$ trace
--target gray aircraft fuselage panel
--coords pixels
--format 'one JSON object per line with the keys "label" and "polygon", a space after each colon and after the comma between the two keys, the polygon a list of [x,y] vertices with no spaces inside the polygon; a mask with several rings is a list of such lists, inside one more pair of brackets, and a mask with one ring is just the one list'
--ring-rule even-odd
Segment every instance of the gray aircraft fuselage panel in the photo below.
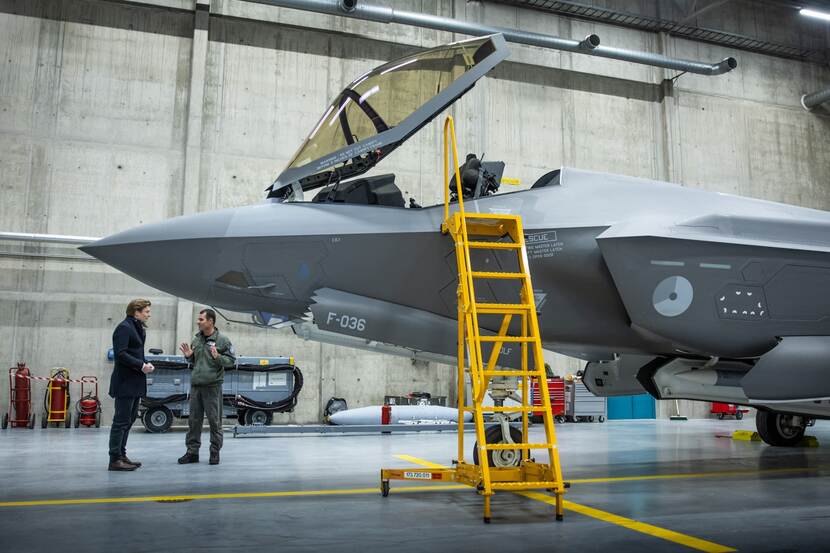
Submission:
{"label": "gray aircraft fuselage panel", "polygon": [[[809,223],[814,230],[830,229],[830,215],[824,212],[690,189],[653,181],[564,169],[559,185],[481,198],[465,203],[469,212],[521,214],[545,346],[600,359],[613,352],[758,358],[772,348],[780,336],[830,334],[830,308],[825,292],[830,284],[830,253],[710,241],[702,231],[693,239],[670,237],[674,231],[685,237],[684,222],[711,215],[763,215],[766,219]],[[439,232],[444,207],[410,209],[364,205],[275,202],[183,217],[128,230],[84,248],[88,252],[148,284],[178,296],[233,311],[272,313],[285,320],[298,320],[308,315],[315,291],[328,288],[450,318],[455,318],[453,243]],[[481,300],[510,302],[511,292],[500,282],[477,288]],[[483,250],[474,262],[506,269],[504,253]],[[740,237],[751,244],[753,236]]]}

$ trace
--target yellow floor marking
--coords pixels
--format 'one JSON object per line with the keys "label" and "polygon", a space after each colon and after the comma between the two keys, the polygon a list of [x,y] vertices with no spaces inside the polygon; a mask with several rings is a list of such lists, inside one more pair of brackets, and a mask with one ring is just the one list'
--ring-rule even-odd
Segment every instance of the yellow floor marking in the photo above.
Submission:
{"label": "yellow floor marking", "polygon": [[620,477],[608,477],[581,479],[565,479],[570,483],[575,484],[608,483],[634,481],[685,479],[716,477],[743,476],[759,474],[792,473],[809,472],[827,469],[829,465],[818,465],[814,467],[788,468],[766,469],[747,469],[727,471],[717,471],[697,473],[685,473],[662,475],[628,476]]}
{"label": "yellow floor marking", "polygon": [[[635,531],[656,537],[708,553],[723,553],[736,551],[736,549],[697,538],[677,532],[641,522],[566,500],[564,504],[565,509],[590,517]],[[535,492],[514,492],[519,495],[553,505],[556,500],[551,496]]]}
{"label": "yellow floor marking", "polygon": [[[55,499],[0,502],[0,507],[55,506],[70,505],[172,501],[211,499],[231,499],[292,497],[368,494],[379,493],[379,488],[358,488],[350,489],[233,493],[150,496],[105,498]],[[735,471],[665,475],[618,477],[582,479],[574,479],[569,482],[582,484],[633,481],[732,476],[742,476],[754,474],[808,472],[828,468],[828,464],[814,467]],[[405,492],[440,491],[469,489],[464,485],[419,485],[392,488],[392,493]],[[400,459],[432,468],[445,468],[445,466],[407,455],[395,455]]]}
{"label": "yellow floor marking", "polygon": [[[711,542],[645,523],[565,500],[564,505],[565,509],[609,523],[618,525],[628,529],[676,543],[694,549],[708,553],[723,553],[736,551],[736,549]],[[512,492],[527,498],[553,505],[555,505],[555,497],[537,492],[523,492]],[[396,457],[430,468],[446,468],[448,467],[407,455],[396,455]]]}
{"label": "yellow floor marking", "polygon": [[441,469],[442,468],[448,468],[443,465],[438,464],[414,457],[413,456],[400,454],[394,456],[402,460],[411,462],[420,465],[431,468]]}

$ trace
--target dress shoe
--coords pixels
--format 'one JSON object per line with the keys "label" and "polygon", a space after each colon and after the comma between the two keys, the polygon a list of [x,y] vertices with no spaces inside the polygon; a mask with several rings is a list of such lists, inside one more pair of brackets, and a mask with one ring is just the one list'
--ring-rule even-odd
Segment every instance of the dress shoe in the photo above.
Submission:
{"label": "dress shoe", "polygon": [[180,464],[199,463],[199,456],[196,454],[187,453],[178,459],[178,463]]}
{"label": "dress shoe", "polygon": [[121,459],[109,462],[108,471],[134,471],[137,467],[134,465],[128,463]]}
{"label": "dress shoe", "polygon": [[142,466],[142,463],[140,462],[130,460],[126,455],[125,455],[121,457],[121,460],[129,464],[133,465],[137,468]]}
{"label": "dress shoe", "polygon": [[220,459],[219,452],[212,452],[210,453],[209,464],[212,465],[216,465],[220,463]]}

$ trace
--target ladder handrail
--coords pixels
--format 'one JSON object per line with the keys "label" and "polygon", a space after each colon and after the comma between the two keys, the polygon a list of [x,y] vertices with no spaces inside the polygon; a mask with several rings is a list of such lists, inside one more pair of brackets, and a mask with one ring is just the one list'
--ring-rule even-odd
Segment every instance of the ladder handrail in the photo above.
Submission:
{"label": "ladder handrail", "polygon": [[[449,168],[448,164],[449,158],[449,143],[451,142],[452,146],[452,150],[457,192],[460,192],[460,173],[458,167],[458,155],[453,116],[447,116],[443,127],[444,161],[444,190],[445,194],[444,209],[444,221],[449,221],[449,208],[450,192],[449,188],[450,180],[448,173]],[[463,217],[464,211],[463,198],[461,194],[457,193],[459,207],[459,211]]]}

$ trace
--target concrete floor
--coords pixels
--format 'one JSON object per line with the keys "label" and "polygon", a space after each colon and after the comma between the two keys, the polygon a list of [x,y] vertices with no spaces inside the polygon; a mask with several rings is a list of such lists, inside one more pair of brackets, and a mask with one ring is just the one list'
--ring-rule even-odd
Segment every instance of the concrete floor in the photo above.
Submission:
{"label": "concrete floor", "polygon": [[[830,499],[824,486],[830,485],[830,424],[819,423],[810,431],[823,445],[817,448],[777,449],[761,444],[715,437],[738,428],[753,428],[753,421],[639,421],[559,425],[558,434],[566,479],[576,481],[566,499],[573,503],[563,522],[554,522],[551,505],[505,492],[494,497],[493,525],[481,524],[481,499],[469,489],[394,493],[412,483],[395,481],[388,499],[376,492],[380,467],[413,466],[396,455],[407,455],[446,465],[456,455],[454,434],[344,436],[226,437],[221,466],[208,466],[206,456],[199,465],[178,466],[175,459],[183,453],[184,432],[149,435],[138,425],[131,436],[128,454],[146,465],[134,473],[106,472],[107,429],[5,430],[0,435],[0,552],[30,552],[51,550],[132,552],[239,550],[247,551],[411,551],[564,551],[566,547],[592,550],[641,551],[824,551],[829,537]],[[165,501],[160,496],[219,494],[223,497]],[[301,492],[282,495],[227,497],[230,493]],[[114,498],[107,502],[80,502],[72,500]],[[666,478],[627,478],[671,474]],[[624,479],[587,482],[578,480],[620,478]]]}

